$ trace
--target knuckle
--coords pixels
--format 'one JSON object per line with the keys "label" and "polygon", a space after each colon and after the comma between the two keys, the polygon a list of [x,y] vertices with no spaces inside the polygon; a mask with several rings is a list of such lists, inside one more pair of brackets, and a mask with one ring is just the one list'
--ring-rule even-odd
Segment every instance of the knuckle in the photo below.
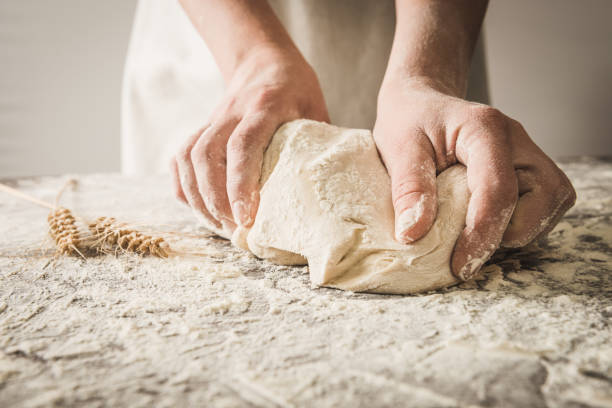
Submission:
{"label": "knuckle", "polygon": [[208,163],[214,160],[217,155],[219,149],[212,139],[208,138],[207,139],[203,139],[199,142],[194,147],[191,152],[191,156],[190,157],[193,163],[202,164]]}
{"label": "knuckle", "polygon": [[575,190],[571,183],[564,175],[560,174],[561,179],[558,188],[554,189],[554,193],[555,201],[569,208],[573,206],[577,198]]}
{"label": "knuckle", "polygon": [[232,162],[243,162],[258,148],[259,144],[257,138],[247,130],[233,135],[228,139],[227,146],[228,157],[230,157]]}
{"label": "knuckle", "polygon": [[569,207],[571,207],[575,205],[577,198],[577,194],[573,186],[570,182],[569,185],[569,194],[567,199],[567,203]]}
{"label": "knuckle", "polygon": [[190,153],[190,158],[193,164],[199,164],[205,161],[205,152],[207,143],[202,143],[198,142],[193,148]]}
{"label": "knuckle", "polygon": [[495,108],[485,105],[471,106],[468,115],[469,119],[475,121],[482,128],[492,130],[495,135],[503,137],[507,136],[510,124],[509,120],[502,112]]}
{"label": "knuckle", "polygon": [[507,120],[510,127],[515,130],[515,132],[521,135],[528,135],[528,133],[522,123],[512,118],[508,117],[507,116]]}
{"label": "knuckle", "polygon": [[478,105],[474,106],[471,106],[469,113],[472,118],[484,123],[498,124],[507,122],[506,116],[497,109],[487,105]]}
{"label": "knuckle", "polygon": [[271,88],[261,88],[256,94],[254,100],[254,105],[256,109],[264,109],[268,108],[276,102],[278,98],[278,93],[275,89]]}
{"label": "knuckle", "polygon": [[218,104],[212,112],[209,118],[210,122],[213,123],[217,122],[221,118],[232,116],[232,114],[237,108],[240,104],[239,98],[234,95],[230,94],[226,95],[222,103]]}
{"label": "knuckle", "polygon": [[512,144],[510,123],[507,117],[497,109],[484,105],[477,104],[469,106],[464,118],[463,127],[465,130],[457,140],[457,150],[472,151],[474,148],[479,149],[483,148],[507,155],[512,148]]}
{"label": "knuckle", "polygon": [[236,107],[240,104],[238,98],[234,96],[233,96],[228,99],[227,100],[225,104],[219,109],[219,116],[223,117],[227,116],[236,109]]}
{"label": "knuckle", "polygon": [[201,145],[198,144],[191,150],[190,155],[190,159],[194,164],[198,164],[202,161],[201,159],[203,154]]}
{"label": "knuckle", "polygon": [[177,163],[186,163],[190,161],[192,157],[192,151],[201,139],[204,131],[207,127],[203,127],[196,132],[190,135],[182,144],[177,151],[175,155],[175,159]]}
{"label": "knuckle", "polygon": [[236,134],[231,136],[227,143],[227,147],[228,155],[233,156],[237,156],[242,154],[246,150],[247,142],[245,139],[247,139],[245,134]]}
{"label": "knuckle", "polygon": [[175,157],[178,163],[186,163],[190,161],[192,148],[191,144],[183,144],[178,150]]}
{"label": "knuckle", "polygon": [[539,169],[539,184],[544,192],[553,203],[564,204],[573,203],[577,197],[573,186],[562,170],[558,168],[554,162],[546,157],[544,162]]}

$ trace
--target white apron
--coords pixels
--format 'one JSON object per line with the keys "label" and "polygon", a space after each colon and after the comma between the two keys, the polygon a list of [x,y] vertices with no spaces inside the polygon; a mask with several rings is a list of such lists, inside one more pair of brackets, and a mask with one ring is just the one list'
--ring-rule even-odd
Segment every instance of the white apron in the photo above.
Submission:
{"label": "white apron", "polygon": [[[125,70],[122,95],[121,122],[122,171],[129,174],[146,174],[166,172],[171,157],[184,139],[205,124],[209,115],[222,98],[224,87],[223,80],[207,47],[176,0],[139,0]],[[269,0],[271,5],[304,56],[317,73],[333,124],[347,127],[372,129],[375,121],[377,95],[385,71],[394,33],[395,13],[393,0],[292,0]],[[480,41],[473,59],[468,92],[468,99],[486,103],[488,98],[485,71],[483,48]]]}

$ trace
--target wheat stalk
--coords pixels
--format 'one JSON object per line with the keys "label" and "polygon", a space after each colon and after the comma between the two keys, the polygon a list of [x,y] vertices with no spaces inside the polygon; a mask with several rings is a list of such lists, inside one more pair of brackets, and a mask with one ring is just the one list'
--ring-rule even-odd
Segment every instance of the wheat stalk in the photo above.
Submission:
{"label": "wheat stalk", "polygon": [[[58,207],[57,203],[59,196],[56,200],[56,205],[43,201],[8,186],[0,183],[0,190],[7,193],[51,210],[47,217],[49,228],[49,233],[54,240],[59,254],[77,254],[84,257],[79,247],[82,245],[80,238],[79,230],[74,216],[71,211],[63,207]],[[69,180],[59,193],[61,194],[69,184],[73,184],[73,180]]]}
{"label": "wheat stalk", "polygon": [[62,207],[58,207],[51,210],[48,216],[49,233],[54,240],[59,254],[77,254],[84,257],[79,247],[83,244],[80,238],[79,228],[76,224],[75,217],[69,209]]}
{"label": "wheat stalk", "polygon": [[124,223],[120,223],[113,217],[100,217],[94,222],[88,225],[90,236],[83,236],[82,232],[76,222],[76,217],[72,211],[64,207],[58,206],[59,198],[69,185],[74,185],[75,180],[69,180],[60,191],[56,198],[54,205],[26,194],[20,191],[0,183],[0,190],[47,208],[51,210],[47,217],[49,232],[55,243],[58,253],[64,255],[79,255],[85,259],[84,253],[92,251],[100,253],[110,253],[125,252],[167,258],[171,250],[164,238],[151,236],[130,227]]}
{"label": "wheat stalk", "polygon": [[89,225],[89,229],[92,234],[92,238],[94,241],[94,246],[97,251],[106,253],[119,251],[135,253],[143,255],[151,255],[163,258],[168,257],[169,246],[163,237],[154,237],[143,233],[130,227],[126,224],[120,223],[113,217],[100,217],[94,222]]}

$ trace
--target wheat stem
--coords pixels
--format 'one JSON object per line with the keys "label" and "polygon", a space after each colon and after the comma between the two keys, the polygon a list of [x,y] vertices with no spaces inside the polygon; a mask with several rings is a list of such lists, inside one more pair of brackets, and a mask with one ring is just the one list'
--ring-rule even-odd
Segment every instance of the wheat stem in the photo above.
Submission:
{"label": "wheat stem", "polygon": [[36,204],[53,210],[55,207],[54,205],[36,198],[4,184],[0,183],[0,190],[12,195],[26,200]]}
{"label": "wheat stem", "polygon": [[105,253],[115,253],[119,251],[148,255],[164,258],[168,257],[170,249],[164,238],[151,236],[130,227],[126,224],[117,222],[116,218],[108,217],[100,217],[88,226],[92,236],[86,239],[82,238],[79,228],[76,223],[76,218],[71,210],[57,205],[62,194],[68,187],[74,184],[75,180],[69,179],[56,196],[55,205],[46,202],[15,189],[0,183],[0,190],[38,205],[51,209],[48,217],[49,233],[54,240],[59,254],[77,254],[84,258],[83,252],[90,250]]}

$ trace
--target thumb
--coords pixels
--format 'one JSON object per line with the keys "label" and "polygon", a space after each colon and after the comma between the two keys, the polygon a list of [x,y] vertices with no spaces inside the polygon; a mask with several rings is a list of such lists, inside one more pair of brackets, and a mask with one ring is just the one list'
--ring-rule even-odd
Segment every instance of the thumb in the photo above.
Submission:
{"label": "thumb", "polygon": [[392,149],[384,158],[391,177],[392,197],[395,213],[395,238],[402,243],[410,243],[423,237],[430,229],[435,219],[437,211],[436,178],[436,170],[432,147],[425,135],[416,135],[411,137],[398,148]]}

